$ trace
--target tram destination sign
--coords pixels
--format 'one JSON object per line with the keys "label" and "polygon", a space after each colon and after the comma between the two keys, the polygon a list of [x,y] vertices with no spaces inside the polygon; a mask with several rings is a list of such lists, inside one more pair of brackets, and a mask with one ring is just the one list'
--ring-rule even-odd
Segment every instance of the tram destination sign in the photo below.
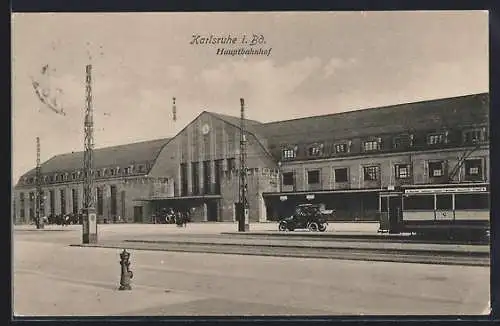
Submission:
{"label": "tram destination sign", "polygon": [[405,194],[411,194],[432,193],[456,193],[479,192],[483,192],[487,191],[486,187],[459,187],[455,188],[433,188],[411,189],[405,189]]}

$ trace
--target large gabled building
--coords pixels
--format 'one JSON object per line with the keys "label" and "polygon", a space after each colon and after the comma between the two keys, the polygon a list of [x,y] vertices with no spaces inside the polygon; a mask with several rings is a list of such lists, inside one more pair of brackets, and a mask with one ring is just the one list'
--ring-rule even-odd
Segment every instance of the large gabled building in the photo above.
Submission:
{"label": "large gabled building", "polygon": [[[299,203],[314,202],[323,204],[328,208],[336,208],[338,219],[376,219],[380,204],[379,191],[407,184],[422,184],[476,182],[489,182],[489,96],[484,93],[458,97],[381,107],[321,116],[268,123],[246,120],[248,195],[251,221],[262,221],[275,219],[286,214]],[[239,118],[205,111],[172,138],[106,148],[96,150],[97,209],[100,219],[112,220],[118,215],[130,222],[149,222],[151,214],[166,207],[182,209],[194,208],[194,221],[232,221],[236,219],[235,204],[238,200],[239,180]],[[42,164],[43,188],[46,193],[46,209],[55,213],[77,211],[82,205],[82,182],[83,152],[59,155]],[[15,189],[15,214],[17,221],[26,222],[34,214],[35,170],[21,177]]]}

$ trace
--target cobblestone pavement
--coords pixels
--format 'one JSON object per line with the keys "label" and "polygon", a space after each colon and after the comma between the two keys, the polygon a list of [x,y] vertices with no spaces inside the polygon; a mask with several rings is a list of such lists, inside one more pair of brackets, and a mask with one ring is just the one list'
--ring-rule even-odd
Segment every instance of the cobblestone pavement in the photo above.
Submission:
{"label": "cobblestone pavement", "polygon": [[[131,250],[131,268],[134,272],[133,291],[118,291],[120,266],[118,249],[68,247],[68,241],[78,239],[81,231],[75,226],[61,232],[19,231],[14,232],[14,287],[13,300],[15,315],[240,315],[299,315],[462,314],[479,314],[487,312],[489,296],[489,268],[354,261],[185,253]],[[102,227],[103,237],[118,232],[116,228]]]}

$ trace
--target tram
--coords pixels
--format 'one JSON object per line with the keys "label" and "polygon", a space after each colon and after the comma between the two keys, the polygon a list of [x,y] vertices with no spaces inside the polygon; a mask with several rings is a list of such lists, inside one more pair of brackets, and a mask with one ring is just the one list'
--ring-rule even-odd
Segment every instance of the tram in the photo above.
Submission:
{"label": "tram", "polygon": [[379,204],[380,214],[380,232],[399,233],[410,233],[420,235],[437,235],[441,237],[454,237],[481,238],[489,234],[490,224],[490,192],[488,183],[464,183],[460,184],[422,185],[401,186],[397,189],[380,192],[380,200]]}

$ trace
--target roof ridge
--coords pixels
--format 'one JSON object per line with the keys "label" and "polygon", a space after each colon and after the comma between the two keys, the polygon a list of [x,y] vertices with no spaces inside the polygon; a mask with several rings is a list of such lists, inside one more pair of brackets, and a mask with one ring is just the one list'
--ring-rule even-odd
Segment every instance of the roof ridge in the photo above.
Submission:
{"label": "roof ridge", "polygon": [[[215,112],[211,111],[203,111],[209,114],[217,115],[221,118],[228,117],[236,119],[242,119],[239,117],[222,113]],[[265,124],[263,122],[251,119],[246,118],[243,120],[247,121],[254,122],[258,124]]]}
{"label": "roof ridge", "polygon": [[382,106],[378,106],[359,109],[352,109],[347,111],[331,113],[319,115],[304,117],[282,120],[273,121],[269,122],[262,123],[263,126],[267,126],[273,124],[301,120],[316,118],[322,118],[334,116],[339,116],[355,112],[359,112],[373,110],[392,109],[401,106],[409,105],[424,104],[432,102],[433,103],[441,101],[447,101],[461,98],[487,95],[489,92],[483,92],[481,93],[475,93],[457,96],[442,98],[437,98],[418,101],[400,103]]}

